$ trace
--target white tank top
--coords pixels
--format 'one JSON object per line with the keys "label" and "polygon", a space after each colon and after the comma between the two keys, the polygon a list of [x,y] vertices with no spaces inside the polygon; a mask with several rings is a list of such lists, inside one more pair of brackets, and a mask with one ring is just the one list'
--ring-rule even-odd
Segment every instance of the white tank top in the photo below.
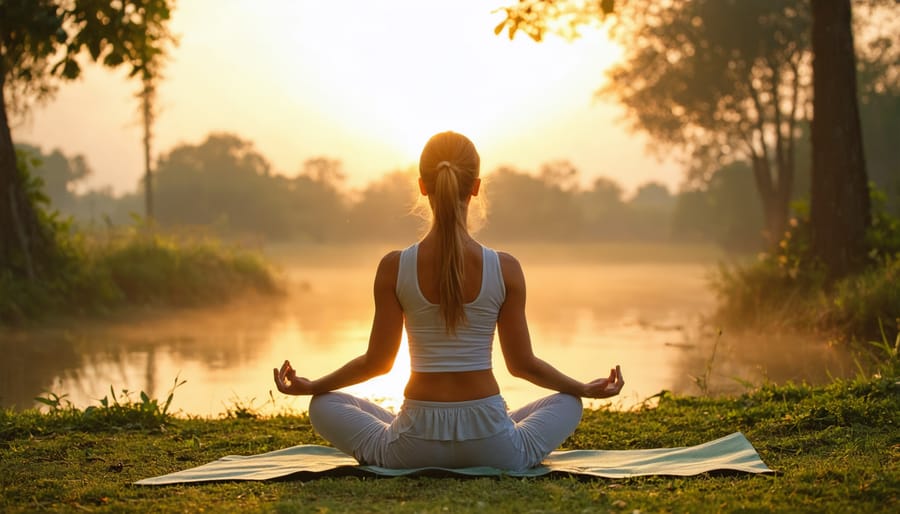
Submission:
{"label": "white tank top", "polygon": [[483,257],[481,290],[475,300],[463,306],[469,323],[458,325],[455,336],[448,334],[437,304],[429,302],[422,293],[418,283],[417,266],[417,242],[401,252],[396,292],[404,313],[412,370],[418,372],[454,372],[492,369],[492,344],[499,311],[505,299],[506,289],[503,281],[498,254],[493,250],[482,246]]}

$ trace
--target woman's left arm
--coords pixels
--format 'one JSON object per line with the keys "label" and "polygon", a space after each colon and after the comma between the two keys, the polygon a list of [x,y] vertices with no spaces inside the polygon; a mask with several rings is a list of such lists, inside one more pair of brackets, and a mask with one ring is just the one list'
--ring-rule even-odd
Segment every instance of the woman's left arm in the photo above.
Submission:
{"label": "woman's left arm", "polygon": [[403,311],[395,292],[399,265],[400,252],[394,251],[382,258],[376,273],[374,288],[375,312],[367,352],[351,360],[333,372],[318,379],[314,380],[296,376],[296,372],[287,359],[281,367],[273,370],[277,389],[283,393],[293,395],[310,395],[331,391],[362,382],[379,375],[389,372],[392,367],[401,342],[403,323]]}

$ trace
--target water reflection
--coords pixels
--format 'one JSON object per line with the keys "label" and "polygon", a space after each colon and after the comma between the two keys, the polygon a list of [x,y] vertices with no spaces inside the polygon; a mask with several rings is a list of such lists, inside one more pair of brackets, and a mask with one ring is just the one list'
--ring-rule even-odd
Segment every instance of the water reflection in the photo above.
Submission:
{"label": "water reflection", "polygon": [[[364,351],[372,315],[371,288],[373,265],[383,252],[378,248],[340,258],[294,259],[285,264],[285,278],[291,284],[289,297],[275,300],[253,299],[225,308],[174,313],[135,314],[113,322],[81,322],[0,334],[0,402],[18,408],[34,406],[33,398],[47,391],[63,395],[82,408],[109,394],[110,386],[164,398],[177,376],[188,381],[176,391],[172,409],[191,415],[216,416],[238,405],[269,411],[306,409],[309,399],[272,394],[271,369],[289,357],[299,373],[314,377],[326,373]],[[664,389],[686,393],[709,391],[731,393],[765,382],[803,381],[820,382],[854,372],[846,354],[815,339],[785,335],[716,333],[697,329],[701,314],[711,307],[712,298],[703,280],[710,264],[702,262],[580,262],[566,266],[524,262],[529,284],[529,320],[536,353],[580,380],[606,376],[611,365],[622,364],[627,386],[614,405],[627,409]],[[348,389],[352,392],[397,408],[410,364],[404,346],[392,373]],[[547,392],[508,375],[497,348],[493,364],[509,406],[518,406]]]}

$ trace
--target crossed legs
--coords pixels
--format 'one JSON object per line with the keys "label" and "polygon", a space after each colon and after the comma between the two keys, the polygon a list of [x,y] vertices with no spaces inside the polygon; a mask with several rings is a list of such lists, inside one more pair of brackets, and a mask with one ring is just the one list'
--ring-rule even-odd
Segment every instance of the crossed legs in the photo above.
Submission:
{"label": "crossed legs", "polygon": [[559,393],[542,398],[511,412],[509,426],[489,438],[460,441],[440,441],[400,436],[391,441],[390,426],[396,416],[375,403],[344,393],[332,392],[314,396],[311,401],[309,411],[311,422],[316,431],[338,449],[352,456],[362,463],[397,468],[406,468],[432,466],[448,467],[491,466],[503,469],[526,469],[537,465],[573,432],[580,421],[583,407],[580,398]]}

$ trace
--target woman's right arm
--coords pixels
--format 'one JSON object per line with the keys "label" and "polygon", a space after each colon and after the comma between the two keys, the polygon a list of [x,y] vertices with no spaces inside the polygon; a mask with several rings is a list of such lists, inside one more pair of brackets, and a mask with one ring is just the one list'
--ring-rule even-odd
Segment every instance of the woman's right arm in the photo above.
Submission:
{"label": "woman's right arm", "polygon": [[525,313],[526,289],[524,274],[518,261],[510,255],[500,252],[500,257],[502,274],[506,287],[506,298],[499,314],[497,326],[500,343],[506,365],[512,375],[529,381],[541,387],[580,397],[603,398],[617,395],[624,384],[621,372],[618,366],[610,370],[610,377],[597,379],[587,383],[576,380],[566,375],[535,355],[532,346]]}
{"label": "woman's right arm", "polygon": [[389,372],[392,367],[401,342],[403,323],[403,312],[395,293],[399,264],[399,252],[391,252],[382,259],[376,273],[374,288],[375,313],[367,349],[365,353],[351,360],[333,372],[315,380],[297,376],[295,371],[287,359],[280,368],[273,369],[276,385],[280,392],[292,395],[311,395],[331,391],[355,384]]}

